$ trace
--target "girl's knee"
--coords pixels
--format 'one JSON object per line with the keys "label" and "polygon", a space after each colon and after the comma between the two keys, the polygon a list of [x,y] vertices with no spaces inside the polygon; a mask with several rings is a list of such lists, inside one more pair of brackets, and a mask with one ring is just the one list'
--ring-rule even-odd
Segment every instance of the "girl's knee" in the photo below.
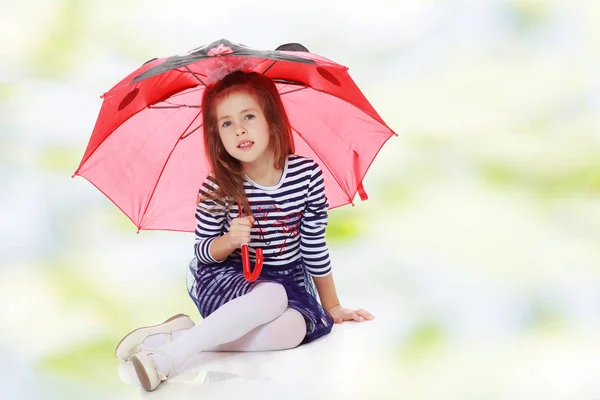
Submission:
{"label": "girl's knee", "polygon": [[284,286],[278,283],[270,282],[264,282],[258,284],[252,291],[255,295],[260,296],[260,300],[264,305],[266,307],[272,308],[274,313],[277,315],[281,315],[286,311],[288,304],[288,298]]}
{"label": "girl's knee", "polygon": [[306,323],[304,318],[301,313],[294,309],[288,308],[280,318],[285,319],[282,324],[286,329],[286,337],[288,341],[286,348],[292,348],[296,347],[301,344],[305,337],[307,332]]}

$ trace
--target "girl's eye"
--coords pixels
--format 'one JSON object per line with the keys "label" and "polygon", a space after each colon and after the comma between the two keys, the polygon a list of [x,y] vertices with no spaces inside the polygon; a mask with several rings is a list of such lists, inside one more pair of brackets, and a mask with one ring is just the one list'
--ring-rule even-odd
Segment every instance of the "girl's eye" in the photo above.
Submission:
{"label": "girl's eye", "polygon": [[231,122],[229,121],[225,121],[222,125],[223,128],[230,126]]}
{"label": "girl's eye", "polygon": [[245,116],[247,117],[245,118],[249,119],[253,119],[256,117],[252,114],[249,114]]}

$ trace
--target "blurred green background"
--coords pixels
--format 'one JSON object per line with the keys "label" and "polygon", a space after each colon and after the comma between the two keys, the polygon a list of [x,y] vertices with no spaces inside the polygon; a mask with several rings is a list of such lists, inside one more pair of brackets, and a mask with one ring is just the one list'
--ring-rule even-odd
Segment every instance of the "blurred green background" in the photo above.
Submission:
{"label": "blurred green background", "polygon": [[398,382],[397,398],[461,398],[600,398],[596,373],[600,367],[600,5],[595,0],[407,0],[360,3],[306,0],[299,4],[260,1],[198,2],[43,0],[3,3],[0,18],[3,61],[0,66],[0,281],[0,392],[3,398],[118,398],[132,393],[117,378],[114,346],[126,330],[181,312],[198,315],[185,290],[185,270],[192,253],[192,235],[137,230],[98,190],[81,178],[71,179],[85,148],[101,104],[100,95],[147,59],[181,53],[222,37],[258,48],[273,48],[284,42],[300,41],[312,51],[344,64],[384,119],[400,136],[388,141],[364,182],[371,200],[332,211],[328,235],[341,298],[366,299],[372,312],[397,317],[387,322],[384,343],[390,347],[391,363],[372,365],[374,373],[383,369]]}

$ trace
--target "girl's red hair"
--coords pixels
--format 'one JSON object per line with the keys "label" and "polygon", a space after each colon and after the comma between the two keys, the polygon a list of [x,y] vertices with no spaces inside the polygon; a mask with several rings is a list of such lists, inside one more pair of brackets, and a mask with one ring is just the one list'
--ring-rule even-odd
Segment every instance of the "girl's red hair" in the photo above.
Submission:
{"label": "girl's red hair", "polygon": [[233,93],[245,92],[253,96],[260,106],[269,126],[269,147],[274,151],[274,168],[282,169],[288,155],[295,152],[291,126],[276,86],[271,79],[255,72],[249,72],[235,71],[204,90],[202,101],[204,141],[207,156],[218,187],[210,196],[211,199],[227,200],[241,203],[246,215],[252,215],[243,187],[244,173],[241,162],[227,153],[220,138],[216,110],[218,103],[223,99]]}

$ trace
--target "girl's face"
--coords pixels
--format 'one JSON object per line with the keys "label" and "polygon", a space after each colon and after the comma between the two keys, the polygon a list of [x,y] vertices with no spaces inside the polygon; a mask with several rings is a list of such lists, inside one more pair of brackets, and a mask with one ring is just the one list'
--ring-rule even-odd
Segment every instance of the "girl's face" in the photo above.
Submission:
{"label": "girl's face", "polygon": [[245,164],[254,164],[258,161],[268,161],[271,151],[269,147],[269,127],[261,108],[253,96],[243,91],[231,94],[219,102],[216,107],[217,121],[220,138],[227,152],[233,157]]}

